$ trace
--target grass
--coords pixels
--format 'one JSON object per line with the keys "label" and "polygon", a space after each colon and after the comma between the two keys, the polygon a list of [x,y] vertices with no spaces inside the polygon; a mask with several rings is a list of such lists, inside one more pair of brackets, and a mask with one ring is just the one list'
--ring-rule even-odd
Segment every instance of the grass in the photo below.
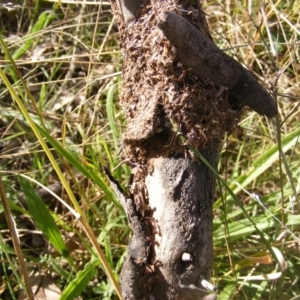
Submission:
{"label": "grass", "polygon": [[[120,137],[125,126],[124,118],[117,101],[121,80],[121,53],[118,43],[118,34],[108,3],[102,0],[102,7],[91,2],[18,0],[11,4],[0,4],[1,41],[0,64],[1,71],[0,92],[0,186],[1,196],[0,217],[0,299],[26,299],[33,292],[44,293],[46,299],[118,299],[117,290],[109,276],[117,282],[126,250],[130,233],[126,218],[102,171],[102,166],[109,166],[118,180],[126,186],[130,173],[130,169],[120,162]],[[300,93],[299,1],[267,1],[263,7],[260,1],[203,1],[212,34],[218,46],[249,68],[272,92],[280,110],[277,119],[269,120],[250,111],[244,115],[238,132],[226,138],[220,156],[218,185],[214,210],[214,268],[212,281],[218,287],[219,299],[296,299],[300,295],[299,240],[300,224],[299,183],[299,131],[298,121]]]}

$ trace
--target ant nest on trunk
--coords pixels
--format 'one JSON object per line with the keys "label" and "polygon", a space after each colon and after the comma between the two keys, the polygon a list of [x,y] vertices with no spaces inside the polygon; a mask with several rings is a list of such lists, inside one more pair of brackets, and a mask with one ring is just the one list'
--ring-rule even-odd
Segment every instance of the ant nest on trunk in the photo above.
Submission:
{"label": "ant nest on trunk", "polygon": [[121,104],[127,119],[127,127],[122,140],[123,156],[132,162],[144,164],[151,158],[161,156],[169,156],[184,153],[187,144],[200,150],[210,147],[218,147],[223,140],[225,132],[232,133],[237,126],[242,111],[238,106],[234,106],[229,102],[227,89],[222,87],[216,87],[205,78],[199,78],[193,75],[176,57],[176,50],[169,42],[158,27],[158,16],[163,11],[171,11],[186,19],[203,32],[210,37],[204,14],[198,1],[187,1],[180,5],[178,1],[163,1],[153,0],[148,5],[144,5],[139,18],[126,28],[124,22],[119,25],[123,50],[123,71],[121,99]]}

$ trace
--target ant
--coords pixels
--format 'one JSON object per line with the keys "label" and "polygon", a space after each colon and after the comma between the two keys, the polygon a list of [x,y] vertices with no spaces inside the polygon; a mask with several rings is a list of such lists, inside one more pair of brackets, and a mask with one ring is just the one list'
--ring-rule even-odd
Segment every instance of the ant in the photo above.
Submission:
{"label": "ant", "polygon": [[184,68],[181,72],[181,73],[177,80],[179,83],[183,83],[184,80],[188,73],[189,70],[190,72],[190,69],[186,70]]}

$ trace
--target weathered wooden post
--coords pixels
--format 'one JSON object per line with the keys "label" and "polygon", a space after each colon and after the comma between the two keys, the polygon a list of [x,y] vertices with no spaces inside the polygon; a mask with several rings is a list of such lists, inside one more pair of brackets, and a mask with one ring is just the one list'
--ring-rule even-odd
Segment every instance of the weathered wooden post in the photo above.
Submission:
{"label": "weathered wooden post", "polygon": [[193,0],[111,0],[113,11],[117,15],[123,56],[122,90],[120,101],[127,119],[127,127],[122,140],[123,156],[133,168],[133,175],[129,195],[124,194],[112,177],[108,174],[111,182],[127,214],[133,233],[121,276],[122,295],[124,299],[215,299],[214,289],[206,285],[211,275],[213,258],[212,239],[212,210],[215,188],[215,174],[201,161],[194,156],[189,147],[197,149],[213,168],[216,168],[218,154],[225,132],[232,132],[238,123],[243,105],[247,105],[262,115],[273,117],[276,113],[276,107],[271,97],[249,72],[215,46],[209,34],[206,20],[199,1]]}

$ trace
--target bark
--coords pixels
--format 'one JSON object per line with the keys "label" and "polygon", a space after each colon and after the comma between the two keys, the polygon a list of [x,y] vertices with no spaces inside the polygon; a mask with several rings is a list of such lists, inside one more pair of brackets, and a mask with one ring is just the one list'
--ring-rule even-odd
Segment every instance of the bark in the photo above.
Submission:
{"label": "bark", "polygon": [[[121,274],[122,299],[180,299],[184,300],[205,299],[215,299],[214,287],[204,285],[210,279],[213,259],[212,238],[212,209],[215,187],[215,175],[207,166],[191,159],[181,158],[161,158],[151,159],[153,171],[147,175],[145,182],[149,196],[149,205],[153,213],[148,217],[141,216],[137,211],[132,199],[134,195],[125,195],[106,169],[107,175],[127,214],[133,233]],[[217,149],[208,149],[201,153],[211,165],[216,168],[218,153]]]}
{"label": "bark", "polygon": [[151,299],[178,299],[182,300],[195,299],[216,299],[215,287],[209,283],[212,270],[213,255],[212,242],[212,211],[215,187],[215,174],[201,161],[194,157],[190,150],[190,146],[196,148],[215,170],[217,162],[218,152],[225,133],[234,131],[238,123],[242,106],[246,104],[261,114],[271,117],[276,114],[276,107],[271,97],[249,72],[215,46],[210,37],[207,24],[200,3],[196,0],[155,0],[149,1],[131,0],[110,1],[118,20],[123,54],[122,92],[120,96],[120,102],[127,119],[127,125],[122,142],[122,155],[134,169],[127,195],[106,169],[106,173],[127,215],[132,231],[132,236],[120,278],[123,298],[132,300]]}
{"label": "bark", "polygon": [[[146,177],[146,184],[149,195],[149,204],[154,211],[153,218],[157,224],[156,244],[153,250],[153,255],[160,265],[157,269],[152,291],[155,299],[198,299],[208,293],[201,284],[203,279],[209,280],[211,273],[213,252],[212,245],[212,209],[215,185],[215,175],[204,165],[185,158],[158,158],[153,161],[154,171]],[[207,159],[214,168],[216,166],[218,152],[214,149],[207,149],[205,154]]]}

